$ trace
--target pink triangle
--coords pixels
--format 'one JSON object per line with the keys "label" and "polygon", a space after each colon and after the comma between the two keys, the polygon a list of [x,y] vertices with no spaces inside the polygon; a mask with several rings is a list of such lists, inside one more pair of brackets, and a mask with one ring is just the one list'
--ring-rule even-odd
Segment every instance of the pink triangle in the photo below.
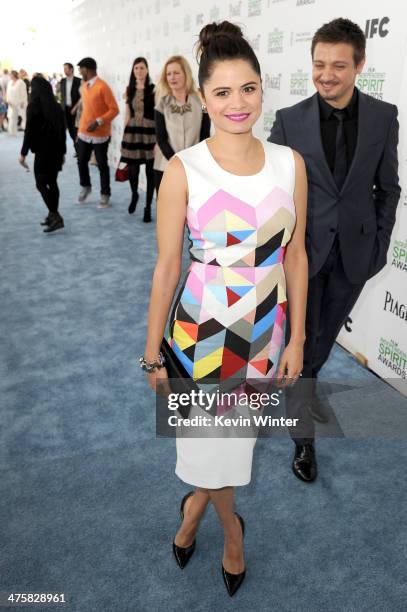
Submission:
{"label": "pink triangle", "polygon": [[255,317],[256,313],[256,309],[254,309],[248,313],[244,316],[244,320],[245,320],[251,324],[254,324]]}

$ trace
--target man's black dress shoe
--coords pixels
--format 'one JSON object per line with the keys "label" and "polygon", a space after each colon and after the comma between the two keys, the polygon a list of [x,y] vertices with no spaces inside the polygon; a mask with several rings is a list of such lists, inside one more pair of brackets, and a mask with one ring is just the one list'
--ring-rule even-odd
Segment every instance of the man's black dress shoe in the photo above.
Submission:
{"label": "man's black dress shoe", "polygon": [[[236,574],[226,571],[222,562],[222,574],[227,591],[230,596],[233,596],[242,584],[247,570],[243,570],[243,572]],[[245,526],[243,518],[237,513],[235,513],[239,520],[241,526],[242,532],[242,536],[244,537],[245,530]]]}
{"label": "man's black dress shoe", "polygon": [[[195,549],[196,543],[195,539],[189,547],[181,547],[176,545],[174,540],[173,543],[173,552],[177,563],[182,570],[185,567],[189,561]],[[194,494],[194,491],[190,491],[189,493],[184,496],[181,502],[180,513],[182,521],[184,517],[184,509],[185,503],[188,498]]]}
{"label": "man's black dress shoe", "polygon": [[301,480],[305,482],[312,482],[316,479],[317,473],[317,469],[314,445],[313,443],[308,443],[306,444],[295,444],[295,452],[292,467],[294,474]]}

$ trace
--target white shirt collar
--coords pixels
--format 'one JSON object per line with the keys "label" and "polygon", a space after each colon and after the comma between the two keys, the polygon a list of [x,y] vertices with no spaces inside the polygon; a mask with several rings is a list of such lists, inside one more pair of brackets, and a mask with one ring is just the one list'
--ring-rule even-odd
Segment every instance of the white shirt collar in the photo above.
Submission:
{"label": "white shirt collar", "polygon": [[93,78],[88,81],[87,80],[87,85],[89,88],[92,87],[96,80],[97,80],[98,76],[96,74]]}

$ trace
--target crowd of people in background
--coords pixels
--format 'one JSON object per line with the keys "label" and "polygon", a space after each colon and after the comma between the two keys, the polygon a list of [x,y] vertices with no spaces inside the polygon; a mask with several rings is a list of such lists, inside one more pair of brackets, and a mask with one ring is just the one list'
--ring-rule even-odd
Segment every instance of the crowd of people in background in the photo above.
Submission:
{"label": "crowd of people in background", "polygon": [[[75,75],[74,65],[67,61],[63,66],[64,76],[55,74],[51,77],[41,73],[34,73],[30,82],[26,71],[3,70],[0,80],[0,129],[6,130],[4,123],[6,117],[8,134],[15,136],[18,130],[25,131],[19,162],[27,167],[25,159],[29,151],[35,153],[34,170],[37,187],[48,209],[48,214],[42,223],[45,233],[64,227],[64,222],[58,211],[59,199],[57,176],[65,161],[67,131],[73,143],[78,166],[80,189],[76,203],[84,204],[92,190],[88,164],[92,163],[98,167],[100,179],[100,199],[96,207],[103,209],[111,206],[110,171],[108,161],[108,149],[111,138],[111,123],[119,113],[119,106],[108,83],[98,76],[96,60],[86,56],[77,64],[81,79]],[[209,117],[202,106],[189,62],[183,56],[172,56],[164,64],[156,86],[151,80],[147,59],[139,56],[133,61],[127,87],[123,95],[125,102],[124,126],[119,167],[116,173],[117,180],[129,180],[131,195],[128,212],[134,214],[139,198],[139,185],[140,167],[144,164],[147,184],[143,221],[152,222],[151,209],[154,193],[158,191],[166,165],[174,154],[207,138],[210,132]],[[61,139],[61,120],[64,127],[64,139]],[[55,113],[56,104],[63,113]]]}

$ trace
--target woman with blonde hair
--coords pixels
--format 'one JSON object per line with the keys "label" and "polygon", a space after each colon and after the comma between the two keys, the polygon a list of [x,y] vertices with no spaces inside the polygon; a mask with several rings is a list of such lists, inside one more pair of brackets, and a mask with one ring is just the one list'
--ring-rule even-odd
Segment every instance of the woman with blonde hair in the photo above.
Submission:
{"label": "woman with blonde hair", "polygon": [[203,111],[201,102],[196,89],[190,66],[186,59],[181,56],[172,56],[166,62],[162,70],[156,89],[155,123],[156,127],[157,145],[154,166],[157,194],[164,171],[168,162],[175,153],[196,144],[209,136],[210,130],[210,123],[209,116]]}

